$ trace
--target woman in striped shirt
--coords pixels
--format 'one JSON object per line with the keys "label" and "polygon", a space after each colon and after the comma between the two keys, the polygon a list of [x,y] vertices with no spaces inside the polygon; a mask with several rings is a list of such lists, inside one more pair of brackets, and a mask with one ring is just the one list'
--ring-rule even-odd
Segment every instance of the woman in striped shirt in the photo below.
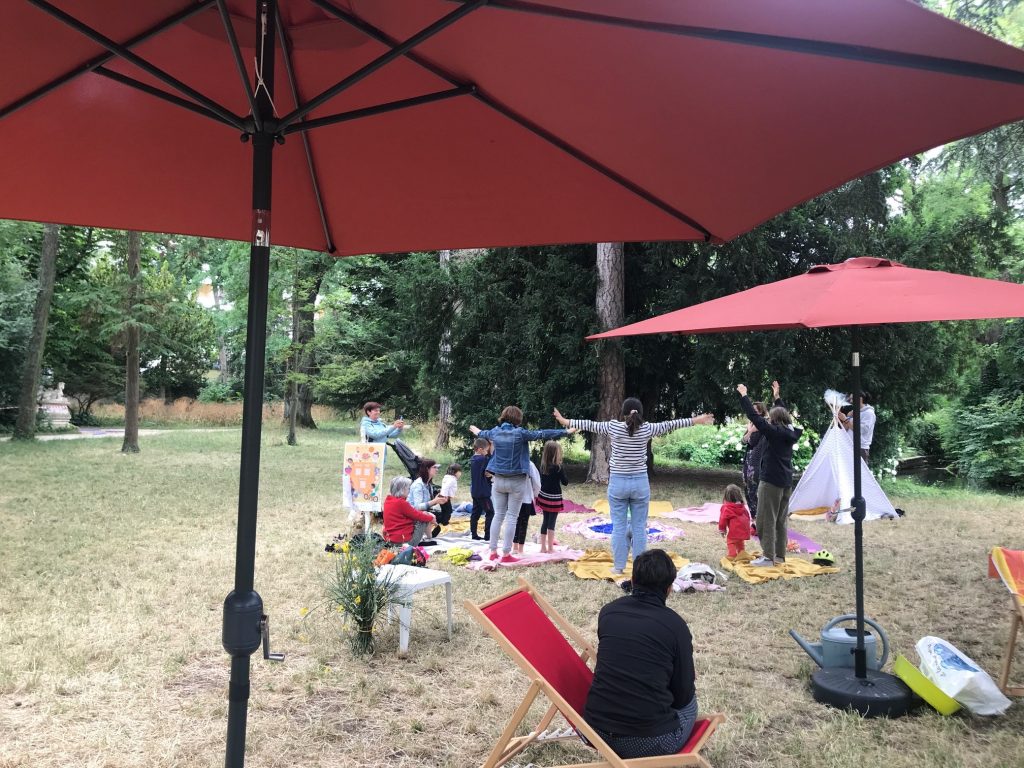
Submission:
{"label": "woman in striped shirt", "polygon": [[608,499],[613,529],[612,535],[613,575],[621,575],[626,565],[630,548],[630,531],[634,558],[645,551],[647,542],[647,522],[650,497],[650,488],[647,472],[647,445],[649,440],[677,429],[698,424],[714,424],[711,414],[662,422],[651,423],[643,421],[643,406],[637,398],[627,398],[623,403],[621,420],[600,422],[564,418],[558,409],[554,409],[554,418],[565,427],[609,436],[611,443],[609,471]]}

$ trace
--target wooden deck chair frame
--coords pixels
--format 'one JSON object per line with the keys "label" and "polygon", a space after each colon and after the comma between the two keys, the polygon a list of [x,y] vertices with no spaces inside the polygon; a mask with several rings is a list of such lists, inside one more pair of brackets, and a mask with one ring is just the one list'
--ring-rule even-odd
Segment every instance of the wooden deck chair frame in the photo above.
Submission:
{"label": "wooden deck chair frame", "polygon": [[1011,668],[1016,649],[1019,628],[1024,624],[1024,600],[1015,595],[1011,595],[1011,624],[1009,636],[1005,651],[999,679],[999,686],[1005,695],[1017,697],[1024,696],[1024,686],[1010,686],[1010,680]]}
{"label": "wooden deck chair frame", "polygon": [[[546,743],[561,741],[581,743],[576,734],[551,737],[545,735],[556,715],[561,714],[597,751],[602,759],[598,761],[564,764],[553,768],[675,768],[679,766],[712,767],[699,753],[725,716],[720,713],[701,717],[710,723],[688,752],[655,757],[627,759],[619,757],[557,690],[544,678],[514,644],[509,641],[484,612],[486,608],[522,592],[528,593],[550,621],[580,649],[579,658],[589,666],[596,658],[595,648],[525,579],[520,576],[518,588],[479,605],[467,600],[464,604],[472,618],[488,633],[531,680],[530,687],[481,768],[496,768],[502,766],[533,743]],[[532,704],[542,693],[551,704],[536,726],[527,735],[515,737],[515,732],[527,715]]]}

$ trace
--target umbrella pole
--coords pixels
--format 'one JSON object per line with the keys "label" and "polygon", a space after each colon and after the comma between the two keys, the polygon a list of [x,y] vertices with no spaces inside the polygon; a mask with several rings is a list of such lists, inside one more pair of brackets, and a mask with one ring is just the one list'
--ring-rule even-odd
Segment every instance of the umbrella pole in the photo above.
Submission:
{"label": "umbrella pole", "polygon": [[[262,84],[256,95],[255,105],[262,118],[259,130],[253,130],[252,236],[250,257],[244,392],[234,591],[226,597],[224,604],[222,643],[231,658],[225,768],[241,768],[244,763],[247,713],[250,685],[250,657],[264,642],[264,655],[268,656],[269,635],[261,597],[254,589],[255,551],[258,498],[269,276],[272,155],[275,142],[271,97],[273,90],[276,0],[257,0],[257,40],[257,75]],[[261,35],[261,30],[271,30],[270,34]]]}
{"label": "umbrella pole", "polygon": [[860,327],[855,324],[852,328],[852,349],[851,362],[852,370],[854,495],[852,500],[854,525],[856,620],[857,642],[854,654],[855,676],[862,679],[867,676],[866,653],[864,641],[864,586],[863,549],[863,524],[866,514],[866,504],[862,496],[860,414],[861,384],[861,375],[859,350],[860,344]]}

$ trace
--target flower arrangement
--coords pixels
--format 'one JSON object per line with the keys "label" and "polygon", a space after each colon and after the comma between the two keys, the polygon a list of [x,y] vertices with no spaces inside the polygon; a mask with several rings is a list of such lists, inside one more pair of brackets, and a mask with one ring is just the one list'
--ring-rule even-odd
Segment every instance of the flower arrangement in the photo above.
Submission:
{"label": "flower arrangement", "polygon": [[335,570],[328,577],[326,588],[327,602],[334,605],[337,611],[343,615],[348,626],[351,649],[356,656],[369,656],[375,652],[374,628],[397,598],[399,587],[397,579],[389,576],[380,577],[375,564],[381,547],[368,538],[358,542],[344,542],[334,550]]}

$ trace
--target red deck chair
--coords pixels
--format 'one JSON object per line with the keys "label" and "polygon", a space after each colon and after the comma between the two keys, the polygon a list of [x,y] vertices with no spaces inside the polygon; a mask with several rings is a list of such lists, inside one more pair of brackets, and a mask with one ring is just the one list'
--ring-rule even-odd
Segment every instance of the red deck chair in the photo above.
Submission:
{"label": "red deck chair", "polygon": [[[699,752],[725,716],[717,714],[698,720],[690,738],[678,754],[627,760],[618,756],[583,719],[582,714],[593,674],[587,662],[597,657],[591,644],[568,622],[525,579],[519,578],[519,588],[478,606],[466,600],[465,605],[471,616],[490,634],[531,680],[530,686],[482,768],[498,768],[535,742],[572,741],[579,743],[579,734],[584,736],[603,758],[596,762],[566,764],[556,768],[673,768],[677,766],[711,766]],[[543,694],[551,703],[536,727],[524,736],[514,737],[515,732],[539,694]],[[572,728],[550,734],[547,730],[557,714],[561,714]],[[582,651],[576,650],[566,636]]]}
{"label": "red deck chair", "polygon": [[1024,550],[1012,550],[1001,547],[994,547],[990,555],[989,562],[989,578],[1001,578],[1010,593],[1011,626],[1000,673],[999,686],[1006,696],[1024,696],[1024,686],[1010,685],[1010,678],[1012,663],[1015,652],[1019,628],[1024,624]]}

